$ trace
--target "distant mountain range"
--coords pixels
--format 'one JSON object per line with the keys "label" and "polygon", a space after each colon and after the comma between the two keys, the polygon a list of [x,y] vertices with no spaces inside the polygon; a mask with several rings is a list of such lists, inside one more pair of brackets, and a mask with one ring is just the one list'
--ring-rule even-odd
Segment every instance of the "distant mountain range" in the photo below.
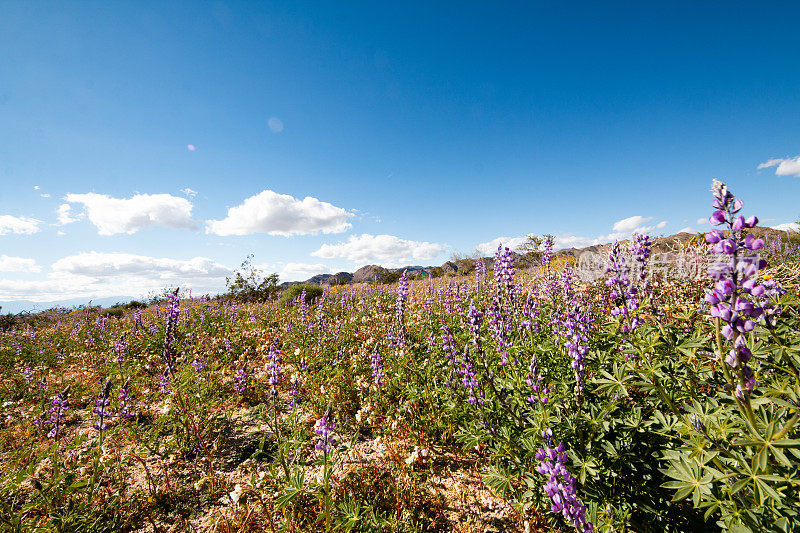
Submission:
{"label": "distant mountain range", "polygon": [[[82,298],[73,298],[73,299],[39,302],[26,300],[8,301],[0,301],[0,313],[4,314],[9,313],[15,314],[23,312],[29,312],[34,313],[54,308],[69,308],[88,305],[90,299]],[[129,296],[115,296],[109,297],[92,299],[92,305],[95,306],[109,307],[117,303],[126,303],[136,299]]]}

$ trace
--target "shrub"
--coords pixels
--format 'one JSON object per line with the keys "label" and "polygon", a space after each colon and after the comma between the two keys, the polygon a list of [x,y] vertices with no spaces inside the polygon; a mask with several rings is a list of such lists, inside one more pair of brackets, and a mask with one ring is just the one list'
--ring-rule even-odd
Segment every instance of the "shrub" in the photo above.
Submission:
{"label": "shrub", "polygon": [[280,298],[280,304],[285,306],[294,301],[301,293],[305,288],[306,294],[305,298],[307,303],[311,302],[322,295],[323,291],[322,287],[318,285],[310,283],[304,283],[302,284],[296,284],[291,286],[284,290]]}

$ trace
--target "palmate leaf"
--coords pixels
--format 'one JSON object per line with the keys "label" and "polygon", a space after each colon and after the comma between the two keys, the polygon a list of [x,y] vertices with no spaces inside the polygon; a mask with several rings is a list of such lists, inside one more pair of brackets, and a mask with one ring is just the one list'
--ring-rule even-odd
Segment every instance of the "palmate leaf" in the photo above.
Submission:
{"label": "palmate leaf", "polygon": [[682,458],[676,461],[671,461],[670,466],[664,474],[676,480],[664,483],[663,487],[676,490],[673,501],[678,501],[686,498],[691,495],[694,507],[699,507],[702,499],[711,495],[711,490],[714,478],[712,473],[704,472],[703,468],[697,463],[688,463]]}

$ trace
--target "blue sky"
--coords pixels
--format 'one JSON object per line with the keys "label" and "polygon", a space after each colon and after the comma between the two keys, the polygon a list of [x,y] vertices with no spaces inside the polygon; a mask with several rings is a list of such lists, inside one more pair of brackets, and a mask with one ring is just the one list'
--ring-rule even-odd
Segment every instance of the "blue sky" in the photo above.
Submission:
{"label": "blue sky", "polygon": [[223,288],[225,275],[252,252],[256,263],[289,279],[304,279],[317,272],[352,270],[364,264],[439,264],[454,251],[469,252],[479,245],[544,233],[555,234],[563,245],[598,242],[640,231],[670,234],[685,228],[703,230],[697,219],[708,216],[711,178],[722,178],[767,225],[787,224],[800,217],[800,42],[798,3],[674,2],[498,3],[214,2],[5,2],[0,5],[0,290],[0,301],[140,294],[178,283],[203,291]]}

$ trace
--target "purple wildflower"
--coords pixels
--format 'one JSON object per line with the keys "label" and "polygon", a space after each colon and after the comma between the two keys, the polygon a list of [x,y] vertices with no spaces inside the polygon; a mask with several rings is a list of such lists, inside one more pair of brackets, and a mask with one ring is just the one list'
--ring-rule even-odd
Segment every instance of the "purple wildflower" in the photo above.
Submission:
{"label": "purple wildflower", "polygon": [[95,401],[95,408],[91,411],[98,416],[99,420],[92,426],[101,432],[107,428],[106,420],[114,415],[111,411],[107,409],[111,403],[111,394],[112,382],[109,377]]}
{"label": "purple wildflower", "polygon": [[545,491],[552,501],[551,510],[555,513],[560,513],[573,527],[582,532],[593,532],[593,524],[586,519],[586,506],[581,503],[577,496],[577,481],[566,468],[567,457],[563,443],[554,448],[548,446],[538,450],[535,457],[540,463],[536,468],[537,472],[548,477],[548,480],[544,486]]}
{"label": "purple wildflower", "polygon": [[282,362],[281,351],[273,344],[268,355],[268,367],[270,390],[273,396],[277,398],[278,392],[278,386],[283,373],[281,366]]}
{"label": "purple wildflower", "polygon": [[383,385],[383,381],[385,374],[383,371],[383,365],[380,353],[376,344],[370,356],[370,363],[375,384],[377,387],[381,387]]}
{"label": "purple wildflower", "polygon": [[314,430],[318,437],[318,440],[315,446],[316,451],[321,451],[326,455],[335,449],[337,444],[337,440],[333,435],[336,426],[331,409],[330,403],[323,417],[318,420],[315,425]]}

